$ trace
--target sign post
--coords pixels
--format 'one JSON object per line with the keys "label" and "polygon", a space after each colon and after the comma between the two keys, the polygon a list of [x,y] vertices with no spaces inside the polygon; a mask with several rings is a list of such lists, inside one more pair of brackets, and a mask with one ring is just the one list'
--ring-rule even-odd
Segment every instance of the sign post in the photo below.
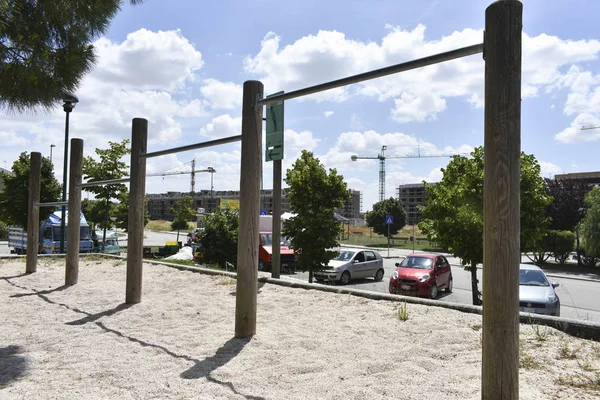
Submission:
{"label": "sign post", "polygon": [[[280,252],[281,218],[281,201],[282,161],[284,153],[284,101],[278,101],[267,106],[266,119],[266,148],[265,161],[273,161],[273,207],[272,211],[273,215],[273,225],[272,230],[273,236],[272,259],[271,273],[273,278],[280,278],[281,261]],[[282,94],[285,92],[279,92],[270,96]]]}
{"label": "sign post", "polygon": [[388,259],[390,256],[390,225],[393,224],[393,216],[391,215],[386,215],[386,222],[388,233],[387,231],[388,245]]}

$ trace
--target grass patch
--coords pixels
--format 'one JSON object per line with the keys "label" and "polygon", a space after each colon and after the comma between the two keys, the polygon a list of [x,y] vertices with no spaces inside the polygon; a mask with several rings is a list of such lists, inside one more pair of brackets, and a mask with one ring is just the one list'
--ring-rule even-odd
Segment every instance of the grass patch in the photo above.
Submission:
{"label": "grass patch", "polygon": [[519,364],[520,368],[527,369],[541,369],[542,365],[539,361],[537,361],[535,357],[530,354],[526,351],[524,346],[524,342],[521,340],[519,343]]}
{"label": "grass patch", "polygon": [[[339,244],[357,245],[371,247],[379,247],[388,248],[388,240],[384,235],[380,235],[370,231],[369,227],[350,227],[349,238],[341,240]],[[434,250],[443,251],[437,244],[427,241],[425,236],[421,233],[419,228],[416,225],[414,235],[417,240],[414,244],[415,250]],[[401,240],[396,240],[390,243],[391,248],[413,249],[413,242],[409,240],[405,241]],[[397,233],[391,236],[410,238],[413,234],[413,226],[405,226]]]}
{"label": "grass patch", "polygon": [[402,321],[406,321],[409,319],[409,315],[406,302],[404,302],[400,304],[400,305],[397,309],[396,315],[398,319]]}
{"label": "grass patch", "polygon": [[533,329],[535,335],[535,339],[538,341],[546,341],[549,334],[549,330],[546,328],[544,328],[539,325],[532,325],[532,329]]}
{"label": "grass patch", "polygon": [[472,325],[469,325],[469,327],[475,331],[480,331],[482,327],[482,325],[480,324],[476,324]]}
{"label": "grass patch", "polygon": [[164,259],[163,260],[157,259],[154,261],[159,261],[167,263],[182,265],[189,266],[198,267],[200,266],[191,260],[180,260],[172,259],[168,260]]}
{"label": "grass patch", "polygon": [[591,375],[584,374],[576,372],[575,373],[571,373],[560,375],[556,382],[561,385],[579,389],[584,389],[592,391],[596,391],[600,390],[600,374],[598,373]]}
{"label": "grass patch", "polygon": [[[176,232],[171,229],[171,221],[159,220],[150,220],[145,228],[152,231],[170,231]],[[188,228],[180,230],[180,232],[186,232],[184,233],[190,232],[196,227],[195,223],[188,222]]]}
{"label": "grass patch", "polygon": [[566,341],[562,341],[560,346],[559,349],[559,353],[557,357],[557,359],[576,359],[577,357],[577,353],[579,349],[571,349],[569,345]]}

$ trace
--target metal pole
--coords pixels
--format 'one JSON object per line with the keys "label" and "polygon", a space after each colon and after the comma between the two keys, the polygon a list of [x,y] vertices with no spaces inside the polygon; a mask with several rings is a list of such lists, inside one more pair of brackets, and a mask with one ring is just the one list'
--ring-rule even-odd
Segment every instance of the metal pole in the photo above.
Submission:
{"label": "metal pole", "polygon": [[[68,150],[69,123],[69,118],[70,110],[67,108],[65,108],[66,117],[65,128],[65,135],[64,156],[63,179],[63,188],[61,201],[66,201],[67,183],[67,172]],[[61,209],[61,226],[60,249],[60,253],[63,254],[65,253],[65,206],[63,205]]]}
{"label": "metal pole", "polygon": [[50,147],[50,161],[52,164],[52,155],[53,147],[57,147],[53,144],[51,144]]}
{"label": "metal pole", "polygon": [[412,220],[413,226],[412,225],[413,231],[413,244],[412,248],[413,254],[415,250],[415,220],[413,216],[413,222]]}
{"label": "metal pole", "polygon": [[146,152],[147,146],[148,120],[140,118],[134,118],[132,122],[131,158],[130,173],[130,192],[128,222],[127,276],[126,279],[126,304],[138,303],[141,301],[142,287],[143,245],[144,215],[144,206],[146,171],[146,159],[140,156]]}
{"label": "metal pole", "polygon": [[387,231],[388,247],[388,259],[390,255],[390,224],[387,224],[387,229],[388,233]]}
{"label": "metal pole", "polygon": [[150,158],[181,152],[203,148],[240,141],[242,138],[241,134],[236,136],[226,137],[227,138],[213,140],[200,143],[173,148],[149,153],[145,153],[140,155],[141,158]]}
{"label": "metal pole", "polygon": [[81,188],[77,184],[82,178],[83,152],[83,140],[75,138],[71,140],[70,176],[69,185],[69,211],[67,228],[68,230],[68,240],[66,245],[67,251],[66,260],[65,281],[65,285],[75,285],[78,281],[80,241],[81,192]]}
{"label": "metal pole", "polygon": [[482,399],[519,399],[519,274],[520,252],[520,174],[522,19],[523,5],[517,0],[494,1],[485,11],[485,91],[484,146],[485,157],[484,174],[484,192],[483,315]]}
{"label": "metal pole", "polygon": [[302,89],[278,95],[269,96],[258,101],[258,105],[265,105],[308,95],[364,81],[389,75],[455,59],[472,55],[483,52],[483,44],[478,44],[434,55],[379,69],[356,75]]}
{"label": "metal pole", "polygon": [[258,268],[259,227],[260,197],[260,177],[262,161],[262,107],[257,105],[256,101],[263,96],[263,84],[258,81],[245,81],[243,88],[242,120],[241,166],[240,187],[240,224],[237,257],[237,272],[235,330],[235,338],[242,338],[254,335],[256,331]]}
{"label": "metal pole", "polygon": [[103,186],[104,185],[119,183],[125,183],[130,182],[131,178],[117,178],[119,179],[114,179],[98,181],[93,181],[82,183],[78,183],[77,186],[82,188],[85,187]]}
{"label": "metal pole", "polygon": [[273,160],[273,207],[272,232],[273,236],[272,257],[272,278],[280,278],[281,264],[280,248],[281,236],[281,208],[282,164],[282,160]]}
{"label": "metal pole", "polygon": [[26,273],[32,273],[36,272],[37,266],[37,259],[39,248],[39,232],[40,228],[39,219],[39,208],[34,205],[39,201],[40,195],[41,167],[41,153],[37,152],[32,152],[30,156],[29,192],[28,203],[27,233],[26,256]]}
{"label": "metal pole", "polygon": [[213,196],[213,192],[214,188],[213,183],[213,176],[214,172],[211,172],[211,186],[210,203],[210,212],[212,213],[214,201]]}

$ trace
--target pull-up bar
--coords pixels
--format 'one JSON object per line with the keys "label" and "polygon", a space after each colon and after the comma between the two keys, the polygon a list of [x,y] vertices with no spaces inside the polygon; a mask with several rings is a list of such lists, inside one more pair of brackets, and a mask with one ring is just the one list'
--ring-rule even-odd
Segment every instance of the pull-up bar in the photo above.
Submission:
{"label": "pull-up bar", "polygon": [[57,202],[52,202],[42,203],[34,202],[33,205],[35,207],[53,207],[68,206],[68,201],[59,201]]}
{"label": "pull-up bar", "polygon": [[385,76],[426,66],[451,60],[468,56],[483,52],[484,44],[480,44],[474,45],[406,62],[375,70],[344,78],[290,92],[272,96],[258,100],[256,105],[266,105],[277,102],[291,99],[324,91],[368,80]]}
{"label": "pull-up bar", "polygon": [[89,187],[100,186],[104,185],[122,183],[126,183],[130,181],[130,178],[120,178],[118,179],[105,180],[99,181],[95,181],[85,182],[77,184],[77,186],[82,187]]}
{"label": "pull-up bar", "polygon": [[227,138],[213,140],[190,145],[183,146],[149,153],[144,153],[140,154],[140,158],[149,158],[181,152],[219,145],[239,141],[241,141],[242,137],[240,134],[236,136],[226,137]]}

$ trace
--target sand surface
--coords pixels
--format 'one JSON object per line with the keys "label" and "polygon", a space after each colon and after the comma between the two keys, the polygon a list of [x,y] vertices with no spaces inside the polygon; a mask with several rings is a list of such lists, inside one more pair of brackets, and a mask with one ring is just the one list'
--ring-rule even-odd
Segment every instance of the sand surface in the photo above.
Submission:
{"label": "sand surface", "polygon": [[[481,316],[435,307],[407,304],[408,320],[402,321],[396,316],[399,303],[264,284],[259,287],[257,333],[251,340],[234,339],[235,301],[235,281],[230,278],[182,271],[164,266],[144,264],[143,302],[130,306],[124,304],[126,264],[120,260],[81,260],[78,285],[64,287],[64,260],[39,259],[37,273],[26,275],[24,260],[0,260],[0,399],[418,399],[479,399],[481,383]],[[594,399],[600,397],[600,343],[575,338],[550,328],[521,325],[520,399]]]}

